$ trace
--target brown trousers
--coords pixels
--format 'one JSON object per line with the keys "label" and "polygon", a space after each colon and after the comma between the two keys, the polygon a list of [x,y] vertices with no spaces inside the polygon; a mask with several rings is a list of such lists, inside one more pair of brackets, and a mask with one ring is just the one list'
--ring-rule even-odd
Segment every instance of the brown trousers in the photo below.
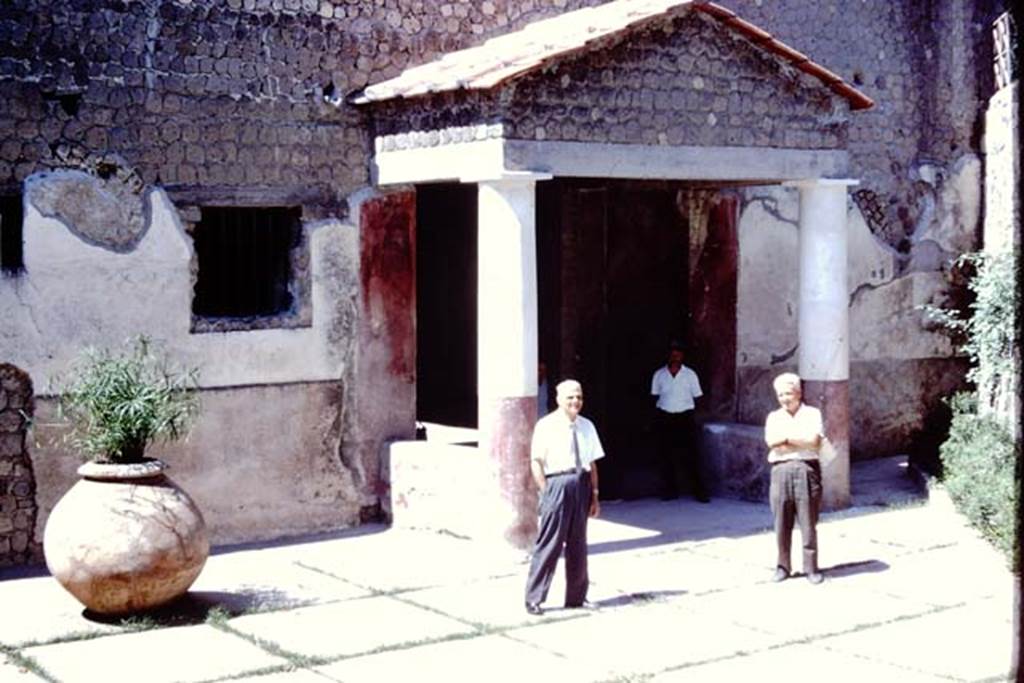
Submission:
{"label": "brown trousers", "polygon": [[777,565],[791,572],[791,543],[794,521],[799,523],[803,545],[803,570],[805,574],[818,571],[816,525],[821,505],[822,491],[820,466],[818,462],[793,460],[772,464],[769,497],[773,516],[778,554]]}

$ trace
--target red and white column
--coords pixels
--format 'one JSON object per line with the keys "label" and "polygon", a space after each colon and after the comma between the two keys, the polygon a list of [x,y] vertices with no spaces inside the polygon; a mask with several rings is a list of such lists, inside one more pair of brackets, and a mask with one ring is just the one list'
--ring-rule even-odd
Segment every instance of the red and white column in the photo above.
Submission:
{"label": "red and white column", "polygon": [[478,418],[480,450],[492,459],[500,500],[498,524],[506,541],[518,548],[527,548],[535,539],[537,521],[537,495],[530,476],[529,450],[533,427],[537,418],[537,371],[538,359],[535,183],[551,176],[529,173],[509,173],[499,178],[478,181]]}
{"label": "red and white column", "polygon": [[817,179],[787,183],[798,188],[800,195],[799,230],[799,292],[798,309],[799,331],[799,373],[803,380],[803,398],[809,404],[822,410],[828,444],[822,453],[823,505],[827,510],[850,506],[849,407],[849,348],[847,252],[847,187],[858,181],[843,179]]}

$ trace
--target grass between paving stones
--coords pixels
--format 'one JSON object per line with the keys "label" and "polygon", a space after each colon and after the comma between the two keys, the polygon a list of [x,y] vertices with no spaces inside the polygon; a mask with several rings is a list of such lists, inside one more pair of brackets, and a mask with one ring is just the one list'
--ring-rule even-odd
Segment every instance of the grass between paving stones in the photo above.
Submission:
{"label": "grass between paving stones", "polygon": [[255,645],[270,654],[287,660],[289,664],[299,668],[306,668],[312,666],[317,666],[329,662],[327,658],[305,655],[291,651],[281,647],[277,643],[250,635],[232,627],[226,620],[211,622],[211,626],[225,633],[238,637]]}
{"label": "grass between paving stones", "polygon": [[[358,596],[364,597],[393,596],[408,592],[439,587],[436,585],[430,585],[396,588],[386,590],[352,581],[315,566],[308,565],[302,562],[294,562],[295,566],[299,567],[342,582],[368,592],[370,596]],[[483,581],[504,578],[515,574],[508,572],[506,573],[499,573],[482,577],[477,581]]]}
{"label": "grass between paving stones", "polygon": [[[888,620],[859,624],[853,627],[784,641],[755,651],[739,651],[725,655],[687,663],[679,666],[669,667],[660,671],[639,675],[647,677],[638,680],[645,680],[659,674],[686,670],[698,666],[725,661],[739,657],[745,657],[798,645],[810,645],[818,641],[828,638],[855,633],[870,629],[906,621],[910,621],[952,609],[963,607],[968,603],[962,603],[946,606],[939,606],[911,615],[901,615]],[[897,664],[886,662],[892,666],[916,672],[920,671],[913,669],[908,669]],[[634,680],[633,679],[614,679],[601,683],[616,683],[621,680]],[[855,653],[847,653],[852,656],[860,656]],[[988,681],[980,681],[977,683],[988,683]],[[1003,680],[1001,677],[992,680]]]}
{"label": "grass between paving stones", "polygon": [[[226,610],[216,611],[207,622],[212,627],[245,640],[271,654],[287,660],[286,664],[243,672],[201,682],[212,683],[256,676],[261,676],[327,665],[349,659],[443,643],[464,640],[491,635],[501,635],[524,627],[523,623],[507,626],[493,626],[460,618],[438,609],[412,601],[399,595],[416,589],[401,589],[392,592],[381,591],[357,599],[382,596],[389,597],[414,607],[446,617],[472,627],[472,631],[433,638],[407,641],[385,645],[366,651],[332,657],[302,655],[285,649],[273,642],[247,634],[232,627],[228,622],[232,615]],[[574,619],[588,618],[589,614],[580,614],[561,618],[564,622]],[[357,586],[370,591],[369,587]]]}
{"label": "grass between paving stones", "polygon": [[347,584],[368,592],[369,596],[361,596],[352,599],[358,599],[361,597],[375,597],[388,595],[392,595],[403,590],[413,590],[411,589],[396,589],[388,591],[365,585],[355,582],[317,567],[300,562],[294,562],[295,566]]}
{"label": "grass between paving stones", "polygon": [[30,672],[50,683],[61,683],[36,662],[33,658],[23,654],[15,648],[0,644],[0,654],[3,654],[7,659],[8,663]]}

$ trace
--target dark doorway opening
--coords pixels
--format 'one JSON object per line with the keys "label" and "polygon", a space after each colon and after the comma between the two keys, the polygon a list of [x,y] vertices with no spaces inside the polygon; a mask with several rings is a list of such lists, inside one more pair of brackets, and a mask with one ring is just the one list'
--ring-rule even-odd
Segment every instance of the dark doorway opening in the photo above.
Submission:
{"label": "dark doorway opening", "polygon": [[[692,202],[692,189],[675,182],[563,178],[538,184],[538,266],[540,359],[547,364],[552,387],[567,376],[580,380],[584,388],[584,413],[596,422],[608,455],[602,465],[602,498],[632,498],[656,495],[660,488],[653,429],[653,400],[650,394],[651,375],[665,361],[669,340],[679,339],[688,347],[686,363],[699,373],[704,391],[705,419],[731,419],[735,368],[735,220],[720,220],[736,210],[734,202],[720,209],[720,201],[701,213]],[[694,216],[705,216],[698,226]]]}
{"label": "dark doorway opening", "polygon": [[474,428],[477,420],[477,190],[474,184],[431,184],[417,186],[416,278],[417,282],[417,420]]}
{"label": "dark doorway opening", "polygon": [[[561,178],[537,184],[538,359],[547,366],[550,389],[567,376],[584,383],[585,414],[596,422],[609,457],[602,463],[602,498],[633,498],[656,495],[660,489],[653,428],[652,374],[665,360],[669,340],[680,339],[687,347],[686,363],[698,372],[705,396],[698,404],[698,420],[735,420],[736,286],[737,262],[736,199],[678,182]],[[477,427],[477,189],[474,184],[424,184],[417,187],[417,415],[419,420],[463,427]]]}

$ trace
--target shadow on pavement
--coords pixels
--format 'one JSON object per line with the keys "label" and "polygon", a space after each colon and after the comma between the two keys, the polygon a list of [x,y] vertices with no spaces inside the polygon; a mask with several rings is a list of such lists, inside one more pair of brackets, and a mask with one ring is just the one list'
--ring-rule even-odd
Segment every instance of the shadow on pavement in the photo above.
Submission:
{"label": "shadow on pavement", "polygon": [[206,591],[192,591],[166,605],[151,610],[134,613],[130,615],[105,615],[83,610],[82,616],[90,621],[119,626],[129,630],[136,628],[141,630],[156,627],[180,626],[201,624],[213,619],[230,618],[250,613],[302,606],[306,603],[297,602],[284,591],[263,589],[259,590],[232,592]]}
{"label": "shadow on pavement", "polygon": [[828,567],[823,567],[822,571],[826,573],[829,578],[838,578],[867,573],[874,573],[886,571],[890,569],[890,565],[884,562],[872,559],[868,560],[842,563]]}

